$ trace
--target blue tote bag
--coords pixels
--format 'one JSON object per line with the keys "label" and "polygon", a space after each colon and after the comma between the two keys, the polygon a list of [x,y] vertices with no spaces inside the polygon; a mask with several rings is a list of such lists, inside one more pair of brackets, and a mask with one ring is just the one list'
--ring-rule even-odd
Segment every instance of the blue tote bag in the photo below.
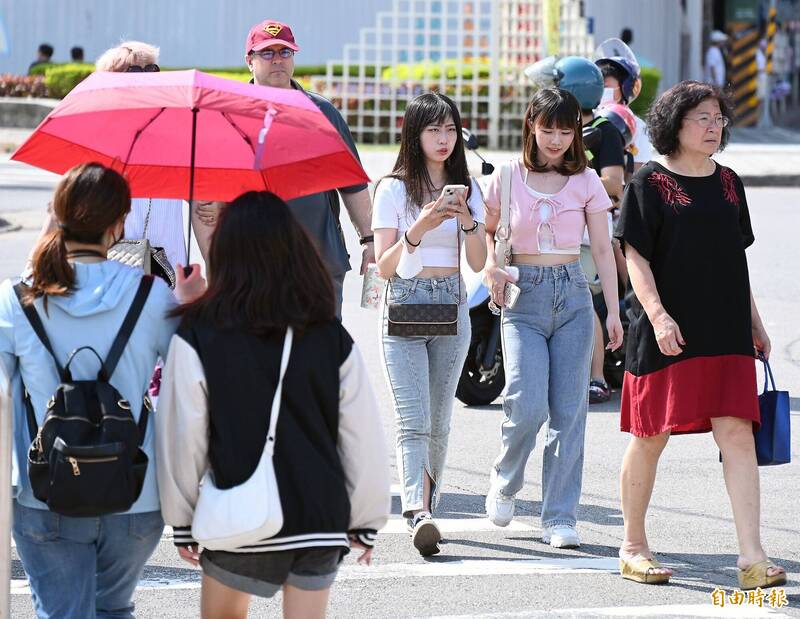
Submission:
{"label": "blue tote bag", "polygon": [[790,409],[790,397],[788,391],[778,391],[768,361],[760,354],[759,359],[763,362],[765,378],[763,392],[758,396],[761,420],[761,424],[759,430],[755,432],[755,442],[758,465],[762,466],[788,464],[791,460]]}

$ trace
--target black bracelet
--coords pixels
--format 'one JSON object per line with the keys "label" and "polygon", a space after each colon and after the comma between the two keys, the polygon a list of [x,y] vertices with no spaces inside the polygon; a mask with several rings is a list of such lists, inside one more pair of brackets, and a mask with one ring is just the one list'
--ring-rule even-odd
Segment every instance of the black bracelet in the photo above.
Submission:
{"label": "black bracelet", "polygon": [[359,244],[364,245],[371,242],[374,242],[374,236],[373,234],[369,234],[359,238]]}
{"label": "black bracelet", "polygon": [[474,224],[471,228],[467,229],[463,228],[464,227],[459,224],[459,226],[464,233],[467,234],[474,232],[477,228],[479,224],[477,220],[474,220]]}
{"label": "black bracelet", "polygon": [[404,235],[405,240],[407,244],[413,247],[417,247],[421,244],[421,240],[417,243],[415,244],[410,241],[407,235],[407,232],[405,232]]}

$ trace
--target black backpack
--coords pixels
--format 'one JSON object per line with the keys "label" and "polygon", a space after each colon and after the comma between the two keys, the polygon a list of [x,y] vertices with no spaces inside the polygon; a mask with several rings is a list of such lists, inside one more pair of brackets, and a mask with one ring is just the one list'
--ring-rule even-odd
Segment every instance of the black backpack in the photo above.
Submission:
{"label": "black backpack", "polygon": [[[51,511],[71,517],[90,517],[127,511],[140,495],[149,461],[141,446],[144,441],[151,405],[146,393],[138,425],[131,412],[131,406],[109,382],[142,310],[153,283],[153,276],[147,275],[142,278],[134,299],[104,362],[93,348],[84,345],[69,354],[65,367],[60,366],[40,318],[34,307],[23,303],[22,299],[26,286],[21,283],[14,287],[28,321],[43,345],[52,356],[59,374],[60,384],[48,403],[44,423],[38,426],[29,394],[25,391],[27,422],[32,442],[28,454],[28,473],[34,496],[47,504]],[[69,367],[77,353],[86,350],[93,352],[101,364],[96,380],[73,380]]]}

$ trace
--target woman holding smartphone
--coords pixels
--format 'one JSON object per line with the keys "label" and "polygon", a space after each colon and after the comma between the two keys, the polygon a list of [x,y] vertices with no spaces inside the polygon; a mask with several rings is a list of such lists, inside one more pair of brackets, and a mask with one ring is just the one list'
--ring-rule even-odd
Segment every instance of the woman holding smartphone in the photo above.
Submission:
{"label": "woman holding smartphone", "polygon": [[[409,103],[405,113],[399,154],[391,174],[379,182],[373,201],[373,223],[377,262],[382,277],[389,280],[382,315],[381,353],[388,385],[393,397],[396,421],[397,465],[402,486],[401,503],[415,547],[424,557],[438,553],[441,534],[431,515],[439,498],[455,391],[472,335],[459,263],[463,243],[468,265],[476,272],[482,268],[486,254],[483,230],[483,200],[479,187],[468,175],[458,109],[449,97],[436,93],[422,94]],[[388,336],[388,308],[389,304],[458,304],[457,336]]]}
{"label": "woman holding smartphone", "polygon": [[[582,139],[581,109],[576,98],[564,89],[550,88],[537,91],[525,112],[522,157],[510,163],[509,211],[511,264],[518,269],[520,294],[515,306],[503,310],[502,334],[506,381],[501,453],[494,463],[486,506],[488,518],[497,526],[508,526],[514,515],[514,498],[524,484],[524,470],[540,427],[548,420],[549,430],[544,452],[542,513],[542,541],[555,547],[577,547],[580,543],[576,527],[576,512],[581,492],[585,421],[588,408],[588,385],[593,337],[593,307],[587,281],[578,260],[584,229],[588,227],[592,253],[599,274],[608,311],[607,326],[612,350],[622,346],[623,332],[619,317],[616,272],[606,214],[612,204],[596,172],[588,167]],[[504,287],[515,278],[496,261],[494,236],[501,214],[502,170],[498,170],[490,181],[486,194],[487,214],[486,225],[488,252],[486,279],[491,282],[491,299],[497,306],[504,306]]]}

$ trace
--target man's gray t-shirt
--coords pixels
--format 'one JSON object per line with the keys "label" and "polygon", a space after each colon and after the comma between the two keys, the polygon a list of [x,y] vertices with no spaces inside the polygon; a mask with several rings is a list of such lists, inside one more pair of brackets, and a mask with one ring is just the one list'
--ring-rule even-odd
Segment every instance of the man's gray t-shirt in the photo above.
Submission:
{"label": "man's gray t-shirt", "polygon": [[[288,205],[294,214],[315,241],[324,261],[334,278],[341,277],[351,269],[348,254],[339,227],[339,223],[332,209],[331,200],[339,198],[328,191],[305,196],[287,201]],[[347,125],[340,113],[329,101],[320,95],[305,91],[293,80],[292,85],[295,89],[303,91],[315,104],[337,130],[346,144],[354,155],[360,161],[354,142]],[[340,193],[355,193],[367,188],[366,184],[339,188]]]}

